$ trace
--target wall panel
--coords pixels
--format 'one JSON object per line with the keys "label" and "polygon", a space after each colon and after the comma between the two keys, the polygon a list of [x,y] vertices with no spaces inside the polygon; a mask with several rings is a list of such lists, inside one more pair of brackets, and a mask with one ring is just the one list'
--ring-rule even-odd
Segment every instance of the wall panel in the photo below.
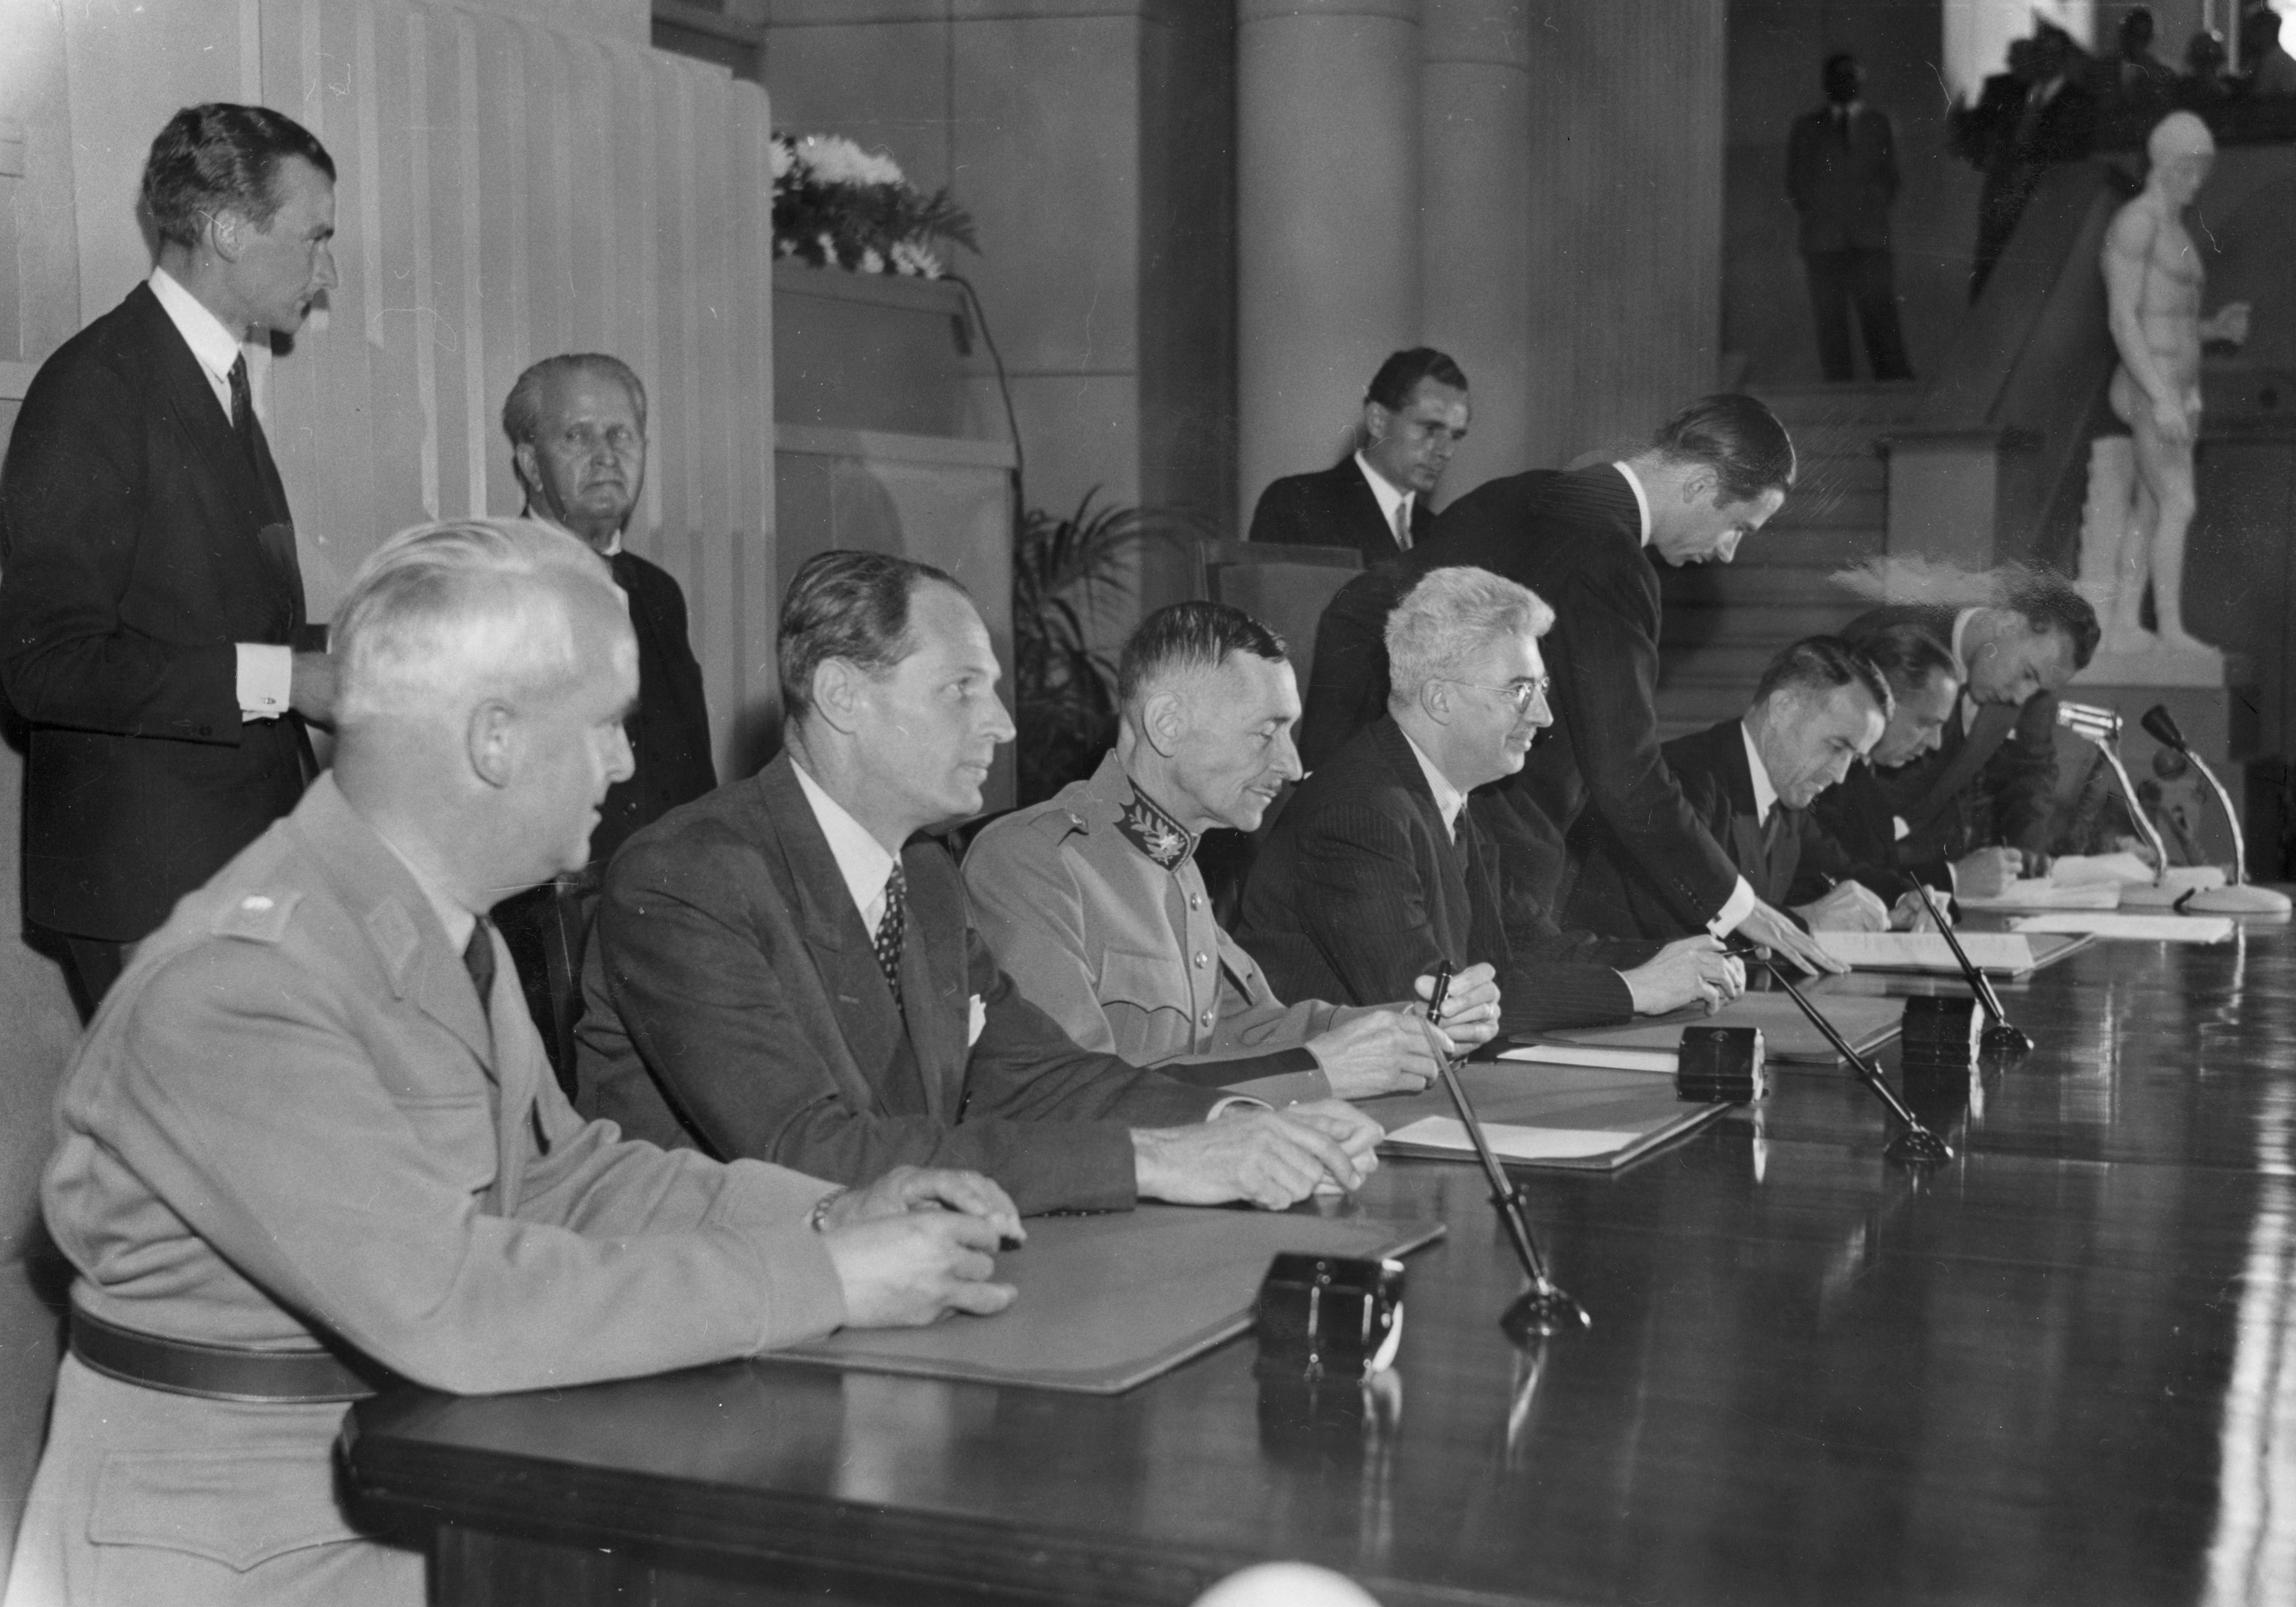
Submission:
{"label": "wall panel", "polygon": [[520,497],[497,420],[509,385],[527,363],[558,350],[603,349],[631,362],[649,385],[651,453],[647,488],[629,545],[669,570],[687,589],[724,770],[744,768],[737,736],[771,692],[772,526],[769,270],[764,94],[716,70],[619,40],[566,33],[524,17],[406,0],[263,0],[258,42],[265,98],[314,127],[338,159],[338,288],[328,308],[270,364],[266,414],[296,510],[315,616],[327,615],[358,562],[394,529],[423,518],[516,511]]}

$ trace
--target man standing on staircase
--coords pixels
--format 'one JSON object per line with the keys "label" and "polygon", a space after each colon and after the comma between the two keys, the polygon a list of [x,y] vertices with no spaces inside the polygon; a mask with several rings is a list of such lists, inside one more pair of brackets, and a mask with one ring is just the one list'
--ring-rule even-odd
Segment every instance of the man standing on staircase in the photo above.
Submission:
{"label": "man standing on staircase", "polygon": [[[1691,810],[1660,753],[1656,698],[1660,595],[1649,553],[1674,566],[1732,560],[1742,539],[1774,516],[1796,477],[1796,452],[1784,427],[1762,402],[1743,395],[1716,395],[1690,403],[1660,426],[1646,448],[1625,460],[1565,471],[1537,471],[1490,481],[1449,504],[1405,565],[1412,578],[1443,566],[1480,566],[1527,586],[1554,609],[1557,622],[1544,644],[1556,726],[1515,775],[1475,795],[1469,806],[1497,845],[1504,915],[1512,937],[1553,921],[1564,869],[1563,842],[1582,809],[1595,809],[1650,874],[1685,927],[1770,946],[1814,968],[1841,971],[1791,918],[1762,901]],[[1372,574],[1342,588],[1320,626],[1308,717],[1317,754],[1334,749],[1354,730],[1341,712],[1376,709],[1385,701],[1386,657],[1379,639],[1394,589]]]}
{"label": "man standing on staircase", "polygon": [[1828,381],[1848,381],[1855,377],[1849,324],[1853,300],[1873,374],[1880,381],[1910,379],[1898,319],[1889,216],[1899,184],[1892,122],[1887,114],[1863,102],[1863,70],[1855,55],[1840,52],[1827,59],[1823,73],[1826,104],[1795,121],[1789,141],[1786,188],[1800,219],[1800,242],[1813,303],[1822,370]]}

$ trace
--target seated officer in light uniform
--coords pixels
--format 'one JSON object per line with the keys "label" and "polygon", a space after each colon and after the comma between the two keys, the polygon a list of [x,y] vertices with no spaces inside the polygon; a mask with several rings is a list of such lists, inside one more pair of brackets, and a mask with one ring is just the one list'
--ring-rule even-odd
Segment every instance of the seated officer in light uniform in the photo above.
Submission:
{"label": "seated officer in light uniform", "polygon": [[[964,864],[965,886],[980,927],[1016,987],[1078,1043],[1193,1082],[1215,1084],[1277,1102],[1332,1096],[1357,1098],[1422,1087],[1435,1075],[1435,1043],[1423,1022],[1424,1006],[1406,1002],[1365,1007],[1277,999],[1252,959],[1217,924],[1193,854],[1204,831],[1216,827],[1253,831],[1283,785],[1301,774],[1292,739],[1300,701],[1283,642],[1257,620],[1228,605],[1191,601],[1151,614],[1127,644],[1119,670],[1119,740],[1093,776],[990,824],[974,842]],[[1464,1051],[1495,1032],[1498,1001],[1489,965],[1480,965],[1456,980],[1440,1024],[1453,1046]],[[1415,990],[1429,997],[1433,978],[1420,976]]]}

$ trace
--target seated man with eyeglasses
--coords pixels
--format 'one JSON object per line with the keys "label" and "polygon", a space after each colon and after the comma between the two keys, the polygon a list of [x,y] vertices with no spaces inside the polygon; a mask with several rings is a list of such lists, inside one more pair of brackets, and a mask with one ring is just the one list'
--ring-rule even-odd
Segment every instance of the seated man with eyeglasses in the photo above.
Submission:
{"label": "seated man with eyeglasses", "polygon": [[1554,625],[1554,612],[1529,589],[1480,568],[1456,567],[1431,570],[1401,598],[1384,625],[1390,685],[1387,715],[1345,742],[1301,784],[1261,849],[1245,888],[1238,936],[1279,995],[1368,1004],[1409,996],[1414,980],[1441,965],[1493,964],[1499,982],[1502,1032],[1521,1033],[1613,1022],[1700,1003],[1714,1010],[1743,989],[1743,969],[1709,935],[1665,946],[1598,944],[1558,934],[1555,947],[1528,953],[1512,944],[1501,915],[1498,858],[1489,838],[1465,807],[1469,791],[1518,771],[1535,735],[1552,722],[1538,637]]}

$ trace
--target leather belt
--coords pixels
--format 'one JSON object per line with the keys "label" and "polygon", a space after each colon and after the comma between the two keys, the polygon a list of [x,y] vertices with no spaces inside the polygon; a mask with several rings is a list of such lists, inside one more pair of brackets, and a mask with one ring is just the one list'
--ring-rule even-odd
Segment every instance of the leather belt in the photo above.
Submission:
{"label": "leather belt", "polygon": [[282,1404],[318,1404],[357,1401],[374,1395],[392,1376],[363,1357],[351,1362],[328,1349],[263,1351],[162,1337],[119,1327],[75,1308],[70,1314],[70,1352],[91,1369],[123,1382],[173,1393],[220,1400]]}

